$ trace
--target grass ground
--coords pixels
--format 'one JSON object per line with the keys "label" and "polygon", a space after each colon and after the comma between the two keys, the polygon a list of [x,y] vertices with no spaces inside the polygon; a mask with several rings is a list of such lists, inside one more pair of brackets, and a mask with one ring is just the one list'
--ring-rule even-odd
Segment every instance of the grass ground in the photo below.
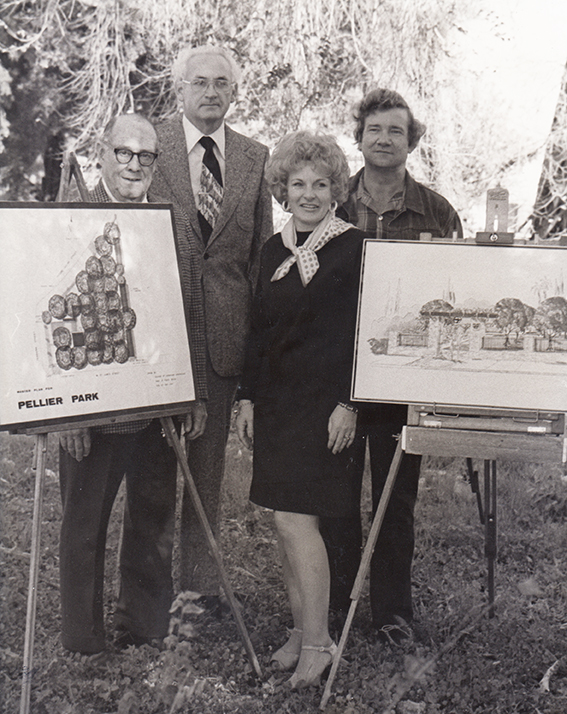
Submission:
{"label": "grass ground", "polygon": [[[413,574],[416,621],[414,637],[401,647],[376,642],[370,633],[367,597],[361,599],[327,710],[331,714],[383,714],[396,704],[396,714],[563,714],[567,709],[567,484],[559,468],[499,463],[499,551],[496,570],[497,614],[491,620],[481,611],[487,600],[483,534],[474,497],[462,477],[466,468],[460,460],[429,459],[423,464],[417,513],[417,542]],[[164,652],[146,647],[94,657],[67,654],[59,644],[58,539],[60,516],[55,437],[50,437],[45,493],[31,707],[32,714],[171,714],[178,711],[197,714],[301,714],[318,711],[322,689],[291,693],[285,686],[286,675],[271,673],[267,665],[271,651],[281,644],[290,618],[281,581],[270,514],[249,505],[247,498],[251,461],[231,433],[225,486],[222,542],[231,582],[242,600],[243,615],[265,674],[263,681],[253,676],[230,613],[218,617],[186,611],[182,623],[178,622]],[[0,434],[0,487],[1,509],[0,546],[0,712],[18,712],[20,692],[34,480],[32,465],[33,438]],[[120,498],[116,505],[108,540],[106,602],[110,616],[117,580],[116,554],[119,535]],[[548,692],[541,691],[540,680],[554,664]]]}

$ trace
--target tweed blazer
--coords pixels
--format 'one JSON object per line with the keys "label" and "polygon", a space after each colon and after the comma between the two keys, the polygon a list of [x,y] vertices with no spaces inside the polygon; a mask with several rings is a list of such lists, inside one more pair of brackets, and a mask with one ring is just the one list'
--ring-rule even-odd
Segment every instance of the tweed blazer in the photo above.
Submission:
{"label": "tweed blazer", "polygon": [[191,186],[187,147],[182,122],[182,113],[157,127],[160,154],[150,193],[152,200],[167,200],[182,208],[188,216],[189,228],[199,251],[205,313],[205,328],[208,353],[215,372],[221,377],[239,376],[243,367],[246,343],[250,327],[252,296],[259,269],[259,258],[262,245],[272,235],[272,202],[264,178],[264,169],[269,150],[261,144],[238,133],[226,126],[224,193],[219,216],[206,246],[203,241],[198,218],[198,212]]}
{"label": "tweed blazer", "polygon": [[[203,303],[198,264],[198,250],[189,227],[189,222],[187,217],[180,208],[174,206],[174,214],[175,236],[182,292],[193,364],[193,373],[197,399],[207,399],[206,362],[206,353]],[[89,195],[90,201],[102,203],[113,201],[108,195],[101,179]]]}

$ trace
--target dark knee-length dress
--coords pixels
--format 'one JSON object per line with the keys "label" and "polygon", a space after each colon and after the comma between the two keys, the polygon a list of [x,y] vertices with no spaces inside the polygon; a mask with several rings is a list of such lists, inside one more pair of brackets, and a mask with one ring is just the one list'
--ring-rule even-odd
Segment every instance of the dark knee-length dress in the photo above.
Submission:
{"label": "dark knee-length dress", "polygon": [[[329,419],[338,402],[349,403],[363,233],[350,227],[316,252],[320,267],[310,282],[303,287],[296,263],[281,280],[271,281],[274,272],[290,254],[277,233],[263,247],[259,280],[254,301],[251,333],[244,372],[238,392],[238,399],[251,399],[254,404],[254,439],[253,476],[250,497],[254,503],[271,509],[331,517],[355,515],[359,503],[355,477],[354,446],[335,455],[327,448]],[[298,234],[298,246],[306,239],[307,234]]]}

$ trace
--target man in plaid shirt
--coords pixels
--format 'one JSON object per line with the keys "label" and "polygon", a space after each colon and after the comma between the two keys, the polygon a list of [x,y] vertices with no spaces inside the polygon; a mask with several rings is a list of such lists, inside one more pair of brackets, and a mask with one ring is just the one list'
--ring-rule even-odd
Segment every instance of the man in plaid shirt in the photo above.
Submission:
{"label": "man in plaid shirt", "polygon": [[[62,608],[62,644],[68,650],[94,654],[105,649],[103,610],[104,560],[107,528],[113,504],[122,479],[126,479],[126,499],[120,561],[120,590],[114,618],[115,645],[120,648],[145,644],[159,645],[168,630],[172,588],[171,567],[175,511],[177,459],[162,433],[159,419],[144,419],[65,431],[60,434],[60,477],[63,511],[60,546],[60,584]],[[114,118],[105,129],[100,146],[101,179],[89,196],[92,202],[144,202],[155,170],[158,147],[157,135],[151,123],[139,114],[126,114]],[[193,403],[185,420],[186,438],[193,439],[203,434],[206,418],[206,396],[204,314],[195,247],[183,212],[175,207],[176,238],[183,297],[192,352],[197,400]]]}
{"label": "man in plaid shirt", "polygon": [[[455,210],[445,198],[413,179],[406,169],[407,156],[416,148],[425,128],[414,116],[406,101],[397,92],[378,88],[366,95],[355,110],[355,137],[365,162],[364,166],[349,182],[349,198],[336,213],[366,232],[369,238],[380,240],[411,240],[462,237],[461,223]],[[414,546],[414,510],[417,494],[421,456],[404,454],[393,492],[371,563],[370,594],[373,623],[381,638],[398,641],[409,635],[408,623],[412,620],[411,569]],[[373,509],[377,508],[394,454],[397,436],[406,422],[407,406],[397,404],[366,404],[359,408],[358,432],[363,436],[355,458],[359,460],[361,481],[364,465],[365,445],[368,441],[372,480]],[[322,519],[321,529],[328,548],[332,575],[331,607],[339,612],[347,610],[350,604],[349,597],[360,561],[361,525],[358,519]]]}

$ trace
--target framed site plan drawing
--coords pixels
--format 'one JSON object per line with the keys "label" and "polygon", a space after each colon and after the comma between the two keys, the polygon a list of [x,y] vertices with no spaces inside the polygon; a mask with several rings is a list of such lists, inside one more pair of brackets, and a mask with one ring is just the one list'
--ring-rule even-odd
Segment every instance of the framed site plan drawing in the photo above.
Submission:
{"label": "framed site plan drawing", "polygon": [[366,241],[364,248],[352,396],[354,400],[560,411],[567,411],[567,250],[561,247],[486,245],[451,243]]}
{"label": "framed site plan drawing", "polygon": [[171,208],[156,204],[0,204],[0,336],[2,347],[0,355],[0,429],[71,423],[89,417],[122,417],[163,411],[165,415],[183,411],[187,403],[195,398],[192,364],[177,258]]}

